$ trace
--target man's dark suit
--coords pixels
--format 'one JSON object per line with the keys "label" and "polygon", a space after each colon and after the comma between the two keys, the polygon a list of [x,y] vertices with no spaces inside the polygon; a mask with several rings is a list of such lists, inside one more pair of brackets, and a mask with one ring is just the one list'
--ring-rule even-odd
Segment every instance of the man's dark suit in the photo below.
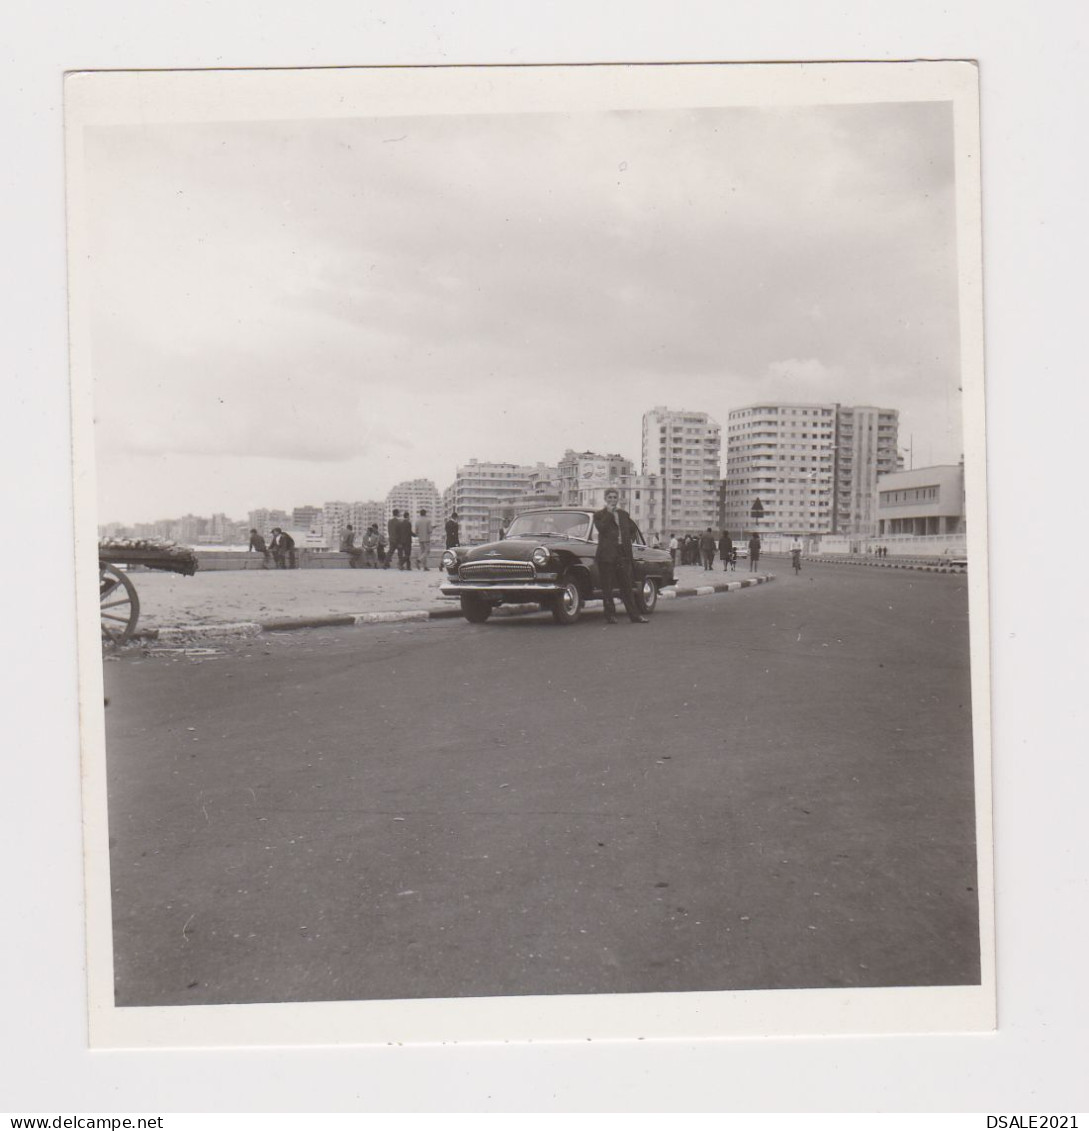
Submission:
{"label": "man's dark suit", "polygon": [[619,589],[622,602],[629,617],[635,622],[642,618],[634,600],[634,566],[632,546],[633,524],[629,514],[618,508],[614,513],[606,507],[594,513],[593,519],[598,535],[598,542],[595,558],[599,573],[606,619],[612,619],[615,615],[613,588]]}

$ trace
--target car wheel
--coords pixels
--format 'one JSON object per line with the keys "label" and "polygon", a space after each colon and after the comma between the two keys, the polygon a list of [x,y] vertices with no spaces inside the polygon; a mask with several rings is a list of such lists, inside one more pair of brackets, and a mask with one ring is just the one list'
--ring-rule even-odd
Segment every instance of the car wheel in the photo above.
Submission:
{"label": "car wheel", "polygon": [[474,594],[462,594],[460,598],[462,615],[471,623],[478,624],[486,622],[491,615],[493,607],[490,602]]}
{"label": "car wheel", "polygon": [[643,582],[641,587],[637,593],[637,603],[640,610],[643,614],[651,614],[655,610],[659,595],[657,586],[652,578],[646,577]]}
{"label": "car wheel", "polygon": [[564,583],[564,589],[556,598],[551,608],[553,619],[560,624],[573,624],[580,618],[584,605],[584,598],[577,579],[568,576]]}

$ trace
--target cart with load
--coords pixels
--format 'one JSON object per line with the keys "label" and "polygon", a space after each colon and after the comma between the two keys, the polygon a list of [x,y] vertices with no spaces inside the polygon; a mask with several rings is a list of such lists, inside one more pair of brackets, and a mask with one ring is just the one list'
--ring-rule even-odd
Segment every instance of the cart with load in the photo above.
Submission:
{"label": "cart with load", "polygon": [[115,647],[128,641],[135,631],[140,612],[140,605],[135,584],[126,569],[137,567],[178,573],[187,576],[193,575],[198,567],[197,557],[191,549],[171,542],[147,539],[132,540],[108,540],[99,542],[99,577],[101,633],[104,646]]}

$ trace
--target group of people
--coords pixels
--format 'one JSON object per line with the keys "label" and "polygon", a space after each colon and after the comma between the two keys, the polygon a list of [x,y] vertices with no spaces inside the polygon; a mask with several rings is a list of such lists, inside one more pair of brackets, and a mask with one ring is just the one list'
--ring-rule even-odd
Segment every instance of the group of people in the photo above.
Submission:
{"label": "group of people", "polygon": [[[351,525],[347,527],[341,539],[340,550],[350,555],[350,565],[354,568],[391,568],[395,561],[399,569],[410,570],[414,567],[424,571],[429,570],[433,525],[426,508],[421,508],[414,524],[408,509],[394,508],[384,534],[377,524],[372,524],[363,535],[360,546],[355,546],[355,534]],[[447,547],[457,546],[460,541],[460,524],[456,510],[445,523],[445,543]]]}
{"label": "group of people", "polygon": [[340,551],[349,554],[349,564],[351,568],[377,568],[384,563],[386,556],[386,542],[380,531],[379,527],[376,523],[370,525],[362,535],[359,547],[355,543],[356,535],[353,526],[349,524],[342,535],[340,542]]}
{"label": "group of people", "polygon": [[263,557],[262,568],[296,569],[297,565],[296,545],[293,538],[279,527],[271,529],[268,543],[254,527],[250,529],[249,551],[260,553]]}
{"label": "group of people", "polygon": [[880,546],[878,547],[869,547],[867,552],[871,552],[876,556],[882,558],[887,557],[888,548],[884,546]]}
{"label": "group of people", "polygon": [[[736,570],[738,551],[729,533],[723,530],[717,539],[711,527],[707,527],[702,534],[672,535],[669,544],[669,549],[674,565],[702,565],[705,571],[713,571],[716,555],[720,559],[724,570]],[[759,534],[754,532],[747,542],[750,571],[756,571],[761,551],[761,542]]]}
{"label": "group of people", "polygon": [[[348,525],[341,537],[339,549],[348,555],[351,568],[391,568],[395,560],[399,569],[429,569],[433,525],[426,508],[421,508],[414,524],[408,510],[394,509],[384,533],[377,523],[371,524],[356,543],[357,535],[352,525]],[[272,529],[268,542],[254,527],[250,530],[249,551],[262,554],[264,568],[297,568],[296,544],[290,534],[277,527]],[[448,548],[460,545],[460,524],[456,510],[445,523],[445,544]]]}

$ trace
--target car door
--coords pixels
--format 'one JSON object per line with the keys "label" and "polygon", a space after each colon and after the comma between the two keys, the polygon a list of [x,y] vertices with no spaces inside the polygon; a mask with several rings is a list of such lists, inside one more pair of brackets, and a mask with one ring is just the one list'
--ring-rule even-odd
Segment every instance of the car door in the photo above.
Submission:
{"label": "car door", "polygon": [[647,546],[644,538],[637,525],[632,521],[633,582],[635,590],[639,591],[648,572]]}

